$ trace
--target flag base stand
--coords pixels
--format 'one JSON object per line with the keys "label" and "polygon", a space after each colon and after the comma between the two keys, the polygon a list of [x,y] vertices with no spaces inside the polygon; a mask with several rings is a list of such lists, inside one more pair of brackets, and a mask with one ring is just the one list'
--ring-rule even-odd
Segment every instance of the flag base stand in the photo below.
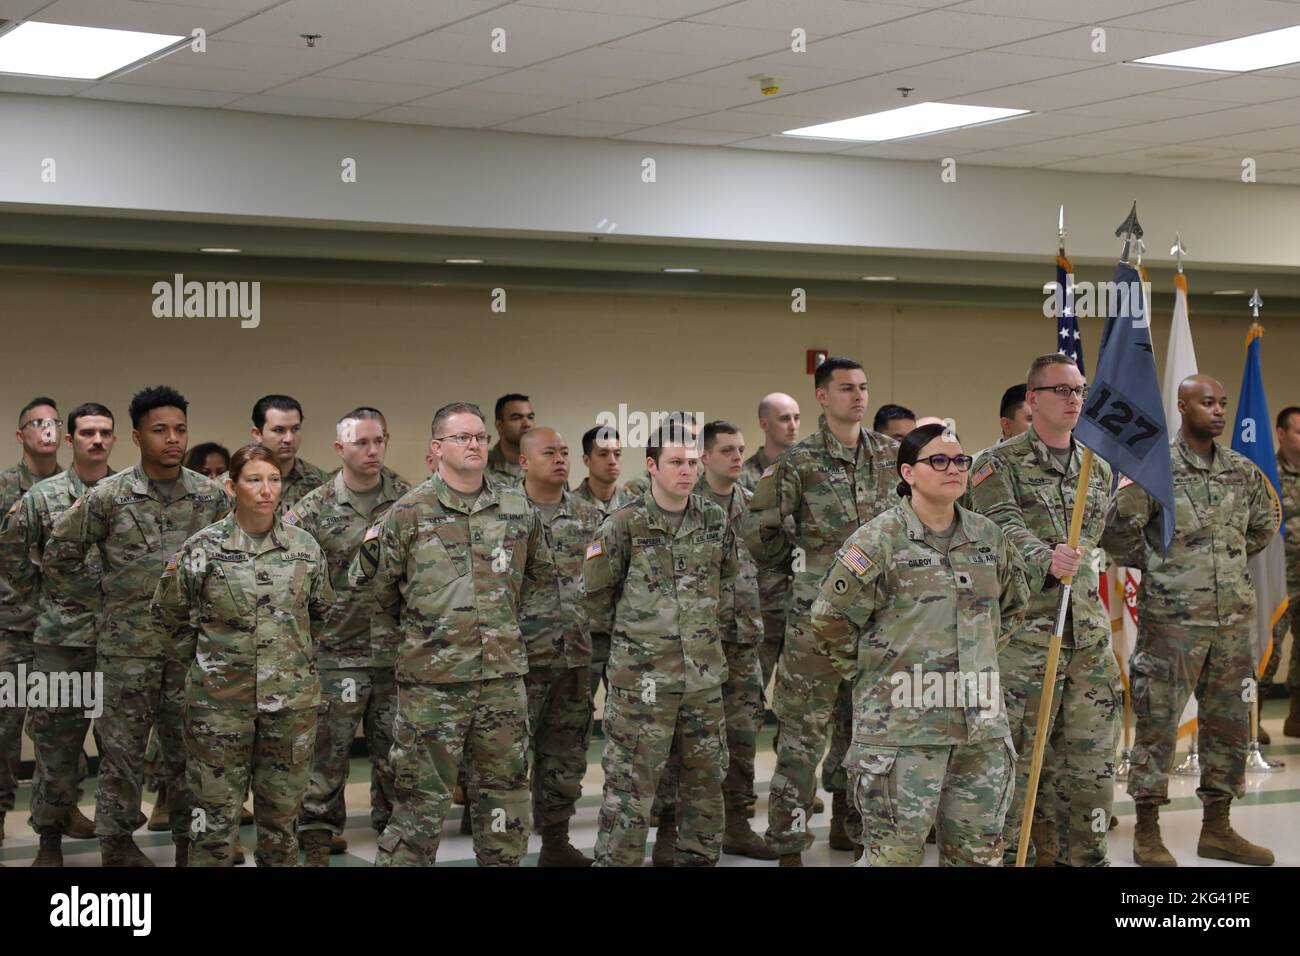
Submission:
{"label": "flag base stand", "polygon": [[1247,773],[1275,773],[1282,772],[1285,766],[1284,762],[1279,761],[1269,762],[1263,755],[1257,739],[1252,739],[1250,743],[1245,766]]}
{"label": "flag base stand", "polygon": [[1172,772],[1177,775],[1188,776],[1200,776],[1201,768],[1197,746],[1195,742],[1193,742],[1183,762],[1174,768]]}
{"label": "flag base stand", "polygon": [[1115,781],[1126,781],[1129,777],[1131,766],[1131,751],[1125,748],[1121,753],[1120,759],[1116,767],[1115,776]]}

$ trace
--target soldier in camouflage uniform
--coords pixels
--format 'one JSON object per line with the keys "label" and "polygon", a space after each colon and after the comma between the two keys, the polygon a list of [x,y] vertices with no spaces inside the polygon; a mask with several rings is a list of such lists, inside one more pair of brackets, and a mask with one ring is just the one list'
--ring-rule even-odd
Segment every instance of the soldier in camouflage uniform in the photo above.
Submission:
{"label": "soldier in camouflage uniform", "polygon": [[600,511],[566,490],[569,451],[562,436],[551,428],[533,428],[522,435],[520,447],[525,474],[522,488],[540,517],[555,567],[546,586],[529,590],[521,606],[520,624],[527,650],[528,672],[525,678],[529,709],[533,818],[543,840],[538,866],[589,866],[592,862],[571,845],[568,828],[581,794],[591,722],[590,666],[591,650],[590,628],[581,592],[582,570],[586,549],[604,518]]}
{"label": "soldier in camouflage uniform", "polygon": [[608,517],[585,553],[583,577],[593,631],[610,634],[609,693],[605,710],[604,790],[595,855],[598,866],[639,866],[643,863],[650,814],[658,782],[675,741],[682,760],[677,796],[682,810],[674,866],[713,866],[718,860],[723,824],[722,781],[728,762],[721,688],[728,672],[720,634],[735,627],[736,544],[725,512],[712,501],[691,493],[698,476],[694,438],[676,423],[651,436],[646,459],[652,482],[650,492]]}
{"label": "soldier in camouflage uniform", "polygon": [[[582,438],[583,462],[589,473],[573,492],[574,497],[587,502],[597,508],[603,516],[608,516],[624,504],[636,498],[615,486],[621,472],[622,458],[621,437],[613,427],[598,425],[585,432]],[[590,694],[593,701],[599,685],[605,683],[605,671],[609,653],[608,634],[593,635],[590,671]]]}
{"label": "soldier in camouflage uniform", "polygon": [[1006,819],[1004,850],[1007,864],[1015,862],[1048,650],[1060,601],[1059,578],[1073,576],[1048,729],[1049,737],[1059,725],[1059,747],[1053,746],[1051,763],[1066,824],[1060,838],[1059,863],[1077,866],[1106,865],[1106,833],[1113,802],[1115,755],[1120,728],[1122,689],[1117,664],[1109,645],[1110,623],[1100,598],[1099,581],[1102,557],[1098,546],[1112,486],[1111,468],[1102,459],[1093,459],[1078,550],[1066,546],[1083,450],[1071,436],[1087,391],[1074,360],[1056,352],[1033,361],[1026,379],[1033,422],[1029,430],[983,451],[974,464],[965,504],[1001,525],[1025,565],[1031,597],[1024,627],[998,655],[1013,745],[1019,755],[1016,792]]}
{"label": "soldier in camouflage uniform", "polygon": [[294,825],[306,789],[321,693],[314,658],[323,619],[336,605],[325,554],[311,535],[276,518],[280,483],[279,461],[268,448],[249,444],[232,455],[228,490],[234,499],[234,512],[189,538],[165,565],[151,602],[151,612],[180,659],[190,663],[185,683],[185,740],[188,756],[187,781],[194,805],[190,865],[231,867],[244,794],[251,781],[257,837],[255,857],[258,866],[297,866],[298,844]]}
{"label": "soldier in camouflage uniform", "polygon": [[498,443],[490,450],[487,460],[487,471],[495,478],[506,483],[516,483],[522,481],[524,473],[519,460],[520,440],[525,432],[535,426],[535,413],[526,395],[511,393],[498,398],[495,407],[495,424],[499,437]]}
{"label": "soldier in camouflage uniform", "polygon": [[[297,456],[302,438],[303,411],[299,402],[290,396],[273,394],[261,397],[253,406],[251,434],[255,443],[267,448],[275,455],[281,469],[282,483],[278,517],[282,517],[293,505],[311,491],[325,483],[330,477],[324,470]],[[229,476],[223,473],[217,481],[223,486]]]}
{"label": "soldier in camouflage uniform", "polygon": [[[35,483],[56,473],[58,469],[57,456],[62,427],[54,400],[38,396],[24,406],[19,415],[16,437],[23,449],[23,457],[18,463],[0,472],[0,515],[8,514]],[[35,614],[31,604],[22,602],[9,584],[0,576],[0,672],[16,682],[19,665],[30,668],[34,658],[32,635],[35,625]],[[0,707],[0,845],[4,840],[4,822],[6,813],[14,807],[21,753],[21,737],[25,713],[25,707]]]}
{"label": "soldier in camouflage uniform", "polygon": [[1257,865],[1272,865],[1273,852],[1242,839],[1228,824],[1230,802],[1243,797],[1254,673],[1255,594],[1247,570],[1248,558],[1263,550],[1277,532],[1282,515],[1267,479],[1246,457],[1213,441],[1225,428],[1227,400],[1221,384],[1207,375],[1193,375],[1181,382],[1177,397],[1183,425],[1170,449],[1175,497],[1175,532],[1167,554],[1161,555],[1160,508],[1140,486],[1129,483],[1116,492],[1102,544],[1117,562],[1143,571],[1138,593],[1138,634],[1130,666],[1136,728],[1127,790],[1137,806],[1134,861],[1147,866],[1177,865],[1160,838],[1157,808],[1169,802],[1168,785],[1181,715],[1191,693],[1197,697],[1201,778],[1197,794],[1203,804],[1204,821],[1198,845],[1198,856]]}
{"label": "soldier in camouflage uniform", "polygon": [[[66,634],[61,621],[40,599],[40,565],[53,523],[80,496],[113,471],[107,466],[115,441],[113,416],[105,406],[90,403],[76,407],[68,416],[69,438],[73,448],[73,464],[66,471],[37,483],[22,499],[10,508],[0,528],[0,577],[9,582],[22,605],[37,611],[34,670],[42,673],[89,674],[95,671],[95,647],[67,644],[64,639],[93,641],[94,632]],[[28,730],[34,741],[36,768],[33,777],[30,824],[40,837],[40,847],[32,866],[62,866],[62,835],[86,839],[94,836],[93,824],[76,807],[85,773],[83,745],[91,721],[84,706],[57,706],[53,700],[50,705],[32,712]],[[98,574],[96,552],[86,574]]]}
{"label": "soldier in camouflage uniform", "polygon": [[[761,400],[758,407],[759,423],[764,435],[764,444],[743,463],[739,484],[752,494],[763,472],[775,463],[777,458],[797,441],[800,419],[799,406],[794,398],[784,393],[771,393]],[[758,582],[763,622],[763,638],[758,649],[762,689],[766,689],[771,679],[784,642],[786,623],[786,610],[792,579],[784,570],[763,567],[758,570]],[[794,526],[792,520],[787,523],[787,532],[793,536]]]}
{"label": "soldier in camouflage uniform", "polygon": [[350,573],[354,587],[366,582],[378,616],[397,620],[400,640],[396,671],[400,696],[390,759],[397,779],[393,816],[379,839],[375,865],[433,865],[464,749],[471,745],[474,759],[469,782],[475,799],[474,851],[480,865],[518,865],[526,849],[528,829],[526,652],[519,625],[520,593],[547,580],[553,572],[542,523],[521,490],[485,477],[487,436],[482,415],[475,405],[459,403],[440,408],[433,420],[433,440],[440,453],[439,472],[398,501],[381,522],[367,531]]}
{"label": "soldier in camouflage uniform", "polygon": [[853,743],[845,759],[851,791],[863,820],[864,866],[921,866],[927,834],[935,826],[941,866],[1002,866],[1002,827],[1013,794],[1015,759],[999,681],[997,653],[1023,618],[1030,597],[1019,558],[996,523],[954,504],[964,491],[971,460],[942,425],[922,425],[910,432],[899,448],[902,502],[854,532],[843,545],[814,602],[811,614],[815,638],[842,677],[854,685]]}
{"label": "soldier in camouflage uniform", "polygon": [[[821,580],[846,537],[894,503],[896,441],[861,428],[869,394],[862,366],[847,358],[830,358],[815,372],[816,396],[828,419],[817,433],[788,449],[760,478],[743,523],[744,540],[761,569],[793,573],[785,641],[775,674],[773,709],[779,723],[778,757],[769,792],[769,823],[766,838],[785,866],[801,866],[801,853],[813,844],[808,819],[816,793],[816,769],[826,745],[828,724],[832,730],[830,751],[823,766],[822,784],[834,797],[830,846],[836,850],[852,850],[859,822],[846,797],[847,780],[842,763],[851,738],[852,689],[815,645],[808,615]],[[794,526],[793,540],[786,529],[791,520]]]}
{"label": "soldier in camouflage uniform", "polygon": [[409,484],[382,468],[387,445],[380,412],[370,407],[358,407],[337,422],[335,448],[343,462],[340,471],[325,484],[304,496],[285,514],[284,523],[310,533],[324,551],[335,600],[324,621],[315,652],[321,687],[321,705],[315,735],[315,750],[298,828],[307,866],[328,866],[331,836],[341,836],[347,819],[344,791],[348,779],[350,747],[359,724],[364,728],[371,765],[371,826],[381,834],[393,812],[394,776],[389,759],[397,702],[394,630],[371,634],[372,609],[349,589],[348,571],[367,530],[381,520],[396,501],[411,490]]}
{"label": "soldier in camouflage uniform", "polygon": [[[750,827],[749,818],[756,799],[754,785],[756,742],[763,715],[763,695],[757,649],[763,634],[756,567],[741,539],[737,538],[734,626],[721,634],[728,675],[722,689],[729,763],[723,783],[725,818],[722,853],[772,861],[778,857]],[[714,501],[727,512],[730,530],[735,537],[751,494],[739,483],[745,440],[738,427],[724,421],[713,421],[704,425],[702,462],[704,474],[697,482],[693,494]],[[672,865],[677,834],[676,817],[680,754],[676,746],[658,786],[654,815],[659,822],[652,859],[656,866]]]}
{"label": "soldier in camouflage uniform", "polygon": [[[1290,700],[1289,709],[1282,731],[1287,736],[1300,738],[1300,407],[1288,406],[1280,411],[1277,417],[1277,456],[1285,532],[1285,546],[1289,607],[1274,627],[1273,650],[1261,681],[1262,689],[1271,685],[1281,660],[1285,637],[1289,628],[1291,639],[1286,684]],[[1260,743],[1268,743],[1262,724],[1259,729]]]}
{"label": "soldier in camouflage uniform", "polygon": [[[64,644],[97,647],[97,669],[104,674],[103,713],[98,722],[102,745],[97,794],[96,827],[105,866],[152,866],[130,837],[146,820],[140,809],[145,750],[150,728],[156,725],[166,768],[171,830],[179,866],[186,864],[190,834],[182,724],[185,666],[168,653],[166,637],[147,610],[166,560],[192,535],[226,515],[230,505],[224,487],[181,466],[187,440],[185,398],[172,388],[160,386],[141,391],[131,400],[132,435],[142,452],[140,465],[102,480],[55,520],[42,561],[44,594],[52,615],[62,621]],[[100,576],[87,575],[87,559],[98,553]]]}

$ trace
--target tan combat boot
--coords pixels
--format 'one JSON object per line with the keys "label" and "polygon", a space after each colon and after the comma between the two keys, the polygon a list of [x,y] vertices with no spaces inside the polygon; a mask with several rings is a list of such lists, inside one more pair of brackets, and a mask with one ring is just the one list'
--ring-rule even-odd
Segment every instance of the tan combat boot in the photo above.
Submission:
{"label": "tan combat boot", "polygon": [[654,846],[652,852],[652,866],[657,867],[672,867],[674,863],[674,853],[678,832],[674,812],[668,811],[660,814]]}
{"label": "tan combat boot", "polygon": [[33,867],[63,867],[64,863],[61,847],[62,834],[57,832],[40,834],[40,839],[38,852],[31,865]]}
{"label": "tan combat boot", "polygon": [[146,825],[147,829],[152,832],[170,831],[170,817],[168,807],[168,801],[165,786],[160,786],[156,799]]}
{"label": "tan combat boot", "polygon": [[586,857],[570,843],[569,820],[541,827],[542,845],[537,864],[540,867],[585,867],[593,865],[594,861]]}
{"label": "tan combat boot", "polygon": [[1283,732],[1285,736],[1294,737],[1300,737],[1300,693],[1291,693],[1290,698],[1288,716],[1284,719]]}
{"label": "tan combat boot", "polygon": [[92,820],[86,817],[79,807],[75,806],[70,811],[64,829],[64,833],[71,838],[78,839],[92,839],[94,835],[94,824]]}
{"label": "tan combat boot", "polygon": [[851,851],[854,845],[847,833],[846,827],[849,811],[848,799],[846,792],[833,792],[832,797],[832,816],[828,840],[830,848],[837,851]]}
{"label": "tan combat boot", "polygon": [[329,851],[330,855],[339,855],[347,852],[348,846],[347,840],[340,835],[330,834]]}
{"label": "tan combat boot", "polygon": [[780,856],[767,845],[765,841],[751,829],[744,806],[726,809],[725,826],[722,843],[722,853],[742,856],[759,860],[776,860]]}
{"label": "tan combat boot", "polygon": [[329,866],[330,844],[331,831],[324,829],[312,829],[304,832],[301,836],[301,841],[305,855],[304,866],[309,867],[323,868]]}
{"label": "tan combat boot", "polygon": [[793,867],[803,867],[802,859],[800,853],[780,854],[778,868]]}
{"label": "tan combat boot", "polygon": [[1060,845],[1055,823],[1047,819],[1035,819],[1031,825],[1031,842],[1034,848],[1036,867],[1047,867],[1054,866],[1059,855]]}
{"label": "tan combat boot", "polygon": [[133,868],[156,866],[139,848],[129,834],[100,838],[102,867],[126,867]]}
{"label": "tan combat boot", "polygon": [[1140,800],[1136,802],[1137,819],[1134,835],[1133,860],[1141,866],[1156,867],[1177,867],[1177,861],[1162,842],[1158,821],[1159,802],[1155,800]]}
{"label": "tan combat boot", "polygon": [[1197,847],[1198,856],[1258,866],[1272,866],[1275,860],[1273,852],[1264,847],[1249,842],[1233,830],[1229,821],[1230,800],[1219,800],[1203,805],[1203,823]]}
{"label": "tan combat boot", "polygon": [[812,814],[822,814],[825,810],[825,804],[820,796],[815,795],[814,798],[812,808]]}

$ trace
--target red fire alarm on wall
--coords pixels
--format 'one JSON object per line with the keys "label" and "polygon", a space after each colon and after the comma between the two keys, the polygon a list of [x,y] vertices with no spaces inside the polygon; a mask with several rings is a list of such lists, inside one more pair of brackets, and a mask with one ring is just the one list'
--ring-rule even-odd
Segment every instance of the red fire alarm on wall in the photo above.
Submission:
{"label": "red fire alarm on wall", "polygon": [[813,349],[806,352],[806,370],[807,374],[813,374],[820,365],[828,359],[828,350],[824,349]]}

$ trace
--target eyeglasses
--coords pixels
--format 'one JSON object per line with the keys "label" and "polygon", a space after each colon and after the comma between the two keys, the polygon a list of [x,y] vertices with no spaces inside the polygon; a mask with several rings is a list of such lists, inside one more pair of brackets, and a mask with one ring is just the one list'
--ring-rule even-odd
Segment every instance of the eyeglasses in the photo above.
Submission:
{"label": "eyeglasses", "polygon": [[483,446],[488,445],[491,439],[491,435],[484,433],[473,434],[467,433],[458,433],[437,438],[436,440],[450,442],[457,445],[464,445],[468,446],[471,442],[476,441]]}
{"label": "eyeglasses", "polygon": [[937,471],[947,471],[949,464],[955,464],[959,472],[967,472],[973,462],[973,457],[965,454],[954,456],[943,454],[936,454],[927,457],[917,459],[918,464],[924,462]]}
{"label": "eyeglasses", "polygon": [[20,428],[26,428],[34,426],[38,429],[49,427],[62,428],[64,422],[59,419],[32,419],[20,426]]}
{"label": "eyeglasses", "polygon": [[1068,400],[1072,394],[1076,396],[1081,400],[1086,399],[1090,391],[1089,385],[1082,385],[1073,387],[1062,384],[1054,386],[1046,386],[1034,387],[1029,391],[1050,391],[1054,393],[1063,400]]}

